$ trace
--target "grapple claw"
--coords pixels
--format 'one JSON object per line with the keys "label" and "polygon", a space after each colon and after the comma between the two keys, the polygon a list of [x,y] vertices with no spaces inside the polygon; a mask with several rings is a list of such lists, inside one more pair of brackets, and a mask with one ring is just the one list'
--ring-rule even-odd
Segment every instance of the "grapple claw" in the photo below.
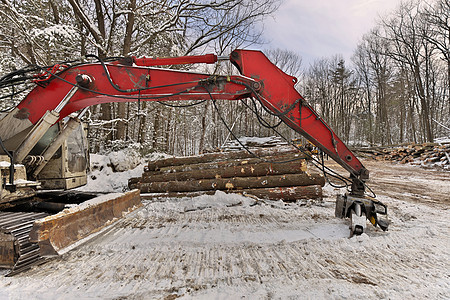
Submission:
{"label": "grapple claw", "polygon": [[385,232],[388,228],[389,222],[383,219],[379,219],[377,214],[386,215],[387,213],[387,208],[385,204],[372,198],[366,197],[357,197],[347,194],[343,195],[338,195],[337,197],[335,211],[335,216],[341,218],[351,218],[351,235],[357,234],[361,234],[364,232],[367,218],[374,226],[379,226]]}
{"label": "grapple claw", "polygon": [[387,231],[389,224],[387,220],[380,219],[379,218],[377,223],[379,226],[383,231]]}

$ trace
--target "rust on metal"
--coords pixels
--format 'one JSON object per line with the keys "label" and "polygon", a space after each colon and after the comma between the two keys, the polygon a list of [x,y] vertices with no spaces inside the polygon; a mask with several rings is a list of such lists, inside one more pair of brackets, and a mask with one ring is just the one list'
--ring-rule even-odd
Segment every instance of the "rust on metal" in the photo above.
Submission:
{"label": "rust on metal", "polygon": [[25,107],[23,108],[22,108],[13,116],[16,118],[21,120],[28,119],[28,118],[30,114],[29,109]]}
{"label": "rust on metal", "polygon": [[14,237],[10,234],[5,234],[7,233],[0,232],[0,268],[12,268],[14,265],[17,259],[16,251],[15,246],[15,241]]}

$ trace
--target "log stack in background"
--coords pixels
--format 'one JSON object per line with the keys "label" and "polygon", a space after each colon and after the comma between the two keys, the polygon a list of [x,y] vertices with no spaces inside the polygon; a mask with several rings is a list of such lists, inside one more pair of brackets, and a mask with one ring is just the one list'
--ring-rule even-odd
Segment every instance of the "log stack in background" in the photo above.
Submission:
{"label": "log stack in background", "polygon": [[282,146],[288,146],[287,142],[282,139],[281,137],[277,136],[272,136],[263,138],[257,137],[240,137],[238,141],[234,139],[230,140],[224,144],[221,148],[222,151],[233,151],[242,150],[242,144],[249,148],[255,147],[264,148]]}
{"label": "log stack in background", "polygon": [[450,143],[426,143],[422,144],[414,144],[391,147],[356,148],[355,151],[361,154],[364,154],[378,160],[382,160],[397,161],[403,164],[408,163],[424,166],[433,167],[440,167],[444,169],[450,169]]}
{"label": "log stack in background", "polygon": [[322,199],[322,187],[325,182],[321,174],[308,172],[304,155],[298,152],[295,148],[287,146],[253,149],[253,153],[262,159],[256,158],[246,151],[239,151],[212,153],[195,156],[163,159],[149,162],[143,173],[142,177],[129,179],[129,188],[139,188],[144,199],[167,196],[172,197],[193,196],[201,194],[211,194],[218,190],[233,193],[241,193],[253,195],[259,198],[273,200],[295,201],[301,199]]}

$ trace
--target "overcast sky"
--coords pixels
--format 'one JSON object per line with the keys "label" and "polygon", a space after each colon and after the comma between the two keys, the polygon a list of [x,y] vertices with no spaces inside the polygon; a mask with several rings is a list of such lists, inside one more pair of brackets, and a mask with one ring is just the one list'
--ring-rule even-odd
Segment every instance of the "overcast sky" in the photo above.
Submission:
{"label": "overcast sky", "polygon": [[294,51],[303,58],[303,67],[307,67],[316,59],[324,57],[330,57],[336,54],[343,54],[345,61],[349,63],[354,50],[364,34],[374,27],[378,16],[383,16],[392,11],[400,4],[401,0],[286,0],[272,18],[269,17],[265,23],[264,38],[270,43],[260,48],[280,48]]}

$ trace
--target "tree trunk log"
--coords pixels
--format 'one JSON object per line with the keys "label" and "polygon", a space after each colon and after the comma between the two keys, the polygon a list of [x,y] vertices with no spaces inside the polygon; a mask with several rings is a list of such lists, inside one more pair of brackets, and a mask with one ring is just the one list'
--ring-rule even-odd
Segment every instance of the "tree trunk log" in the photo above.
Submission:
{"label": "tree trunk log", "polygon": [[222,178],[241,177],[254,177],[272,175],[304,173],[307,169],[305,160],[300,160],[287,163],[270,163],[248,164],[243,164],[235,163],[234,166],[222,167],[217,164],[215,169],[196,170],[181,172],[158,174],[151,175],[153,174],[144,173],[142,177],[142,183],[147,182],[183,181],[189,180]]}
{"label": "tree trunk log", "polygon": [[[301,199],[322,199],[322,189],[320,185],[312,185],[310,186],[280,187],[276,188],[264,188],[240,190],[236,190],[224,191],[227,193],[236,193],[246,195],[252,195],[261,199],[272,200],[281,200],[289,202],[294,202]],[[217,191],[202,191],[200,192],[179,192],[159,193],[141,194],[141,199],[148,200],[152,200],[162,198],[171,198],[194,197],[202,195],[214,195]]]}
{"label": "tree trunk log", "polygon": [[279,187],[271,188],[247,189],[242,192],[245,194],[249,194],[257,197],[261,199],[274,200],[281,200],[290,202],[294,202],[300,199],[322,199],[322,189],[321,185],[310,185],[308,186]]}
{"label": "tree trunk log", "polygon": [[[155,171],[165,167],[174,166],[212,162],[225,161],[225,160],[236,159],[253,158],[254,156],[246,151],[237,151],[235,152],[228,152],[210,153],[202,155],[185,157],[175,157],[156,161],[152,161],[148,163],[147,171]],[[294,153],[299,153],[298,149],[288,146],[282,147],[276,147],[274,150],[273,148],[252,150],[253,153],[258,156],[269,156],[281,154]]]}
{"label": "tree trunk log", "polygon": [[235,190],[255,188],[284,187],[294,186],[317,185],[323,186],[325,182],[324,177],[320,174],[311,174],[304,173],[300,174],[292,174],[256,177],[247,177],[225,178],[211,179],[184,181],[153,182],[136,184],[142,193],[179,192],[203,191],[212,190]]}
{"label": "tree trunk log", "polygon": [[[156,171],[152,171],[146,170],[144,174],[146,176],[162,174],[167,173],[184,172],[197,170],[216,169],[228,168],[229,167],[246,165],[253,164],[259,164],[265,162],[258,158],[246,158],[242,159],[233,159],[222,161],[214,162],[200,163],[185,165],[163,167]],[[264,160],[271,162],[286,162],[294,160],[298,162],[306,158],[306,156],[301,153],[293,153],[289,154],[283,154],[276,156],[264,156]]]}

